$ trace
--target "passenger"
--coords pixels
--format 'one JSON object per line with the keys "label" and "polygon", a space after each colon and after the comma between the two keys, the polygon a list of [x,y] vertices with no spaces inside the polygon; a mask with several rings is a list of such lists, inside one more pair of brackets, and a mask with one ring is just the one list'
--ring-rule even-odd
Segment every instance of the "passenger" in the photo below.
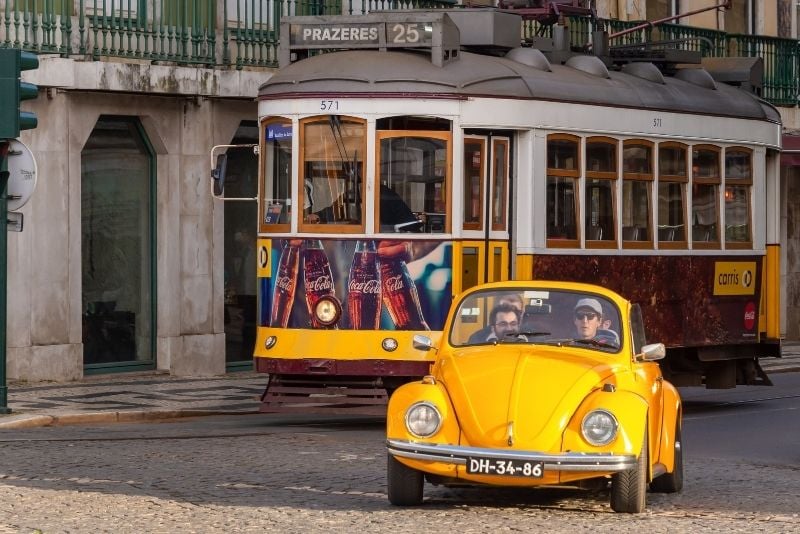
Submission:
{"label": "passenger", "polygon": [[520,310],[513,305],[508,303],[502,303],[494,307],[490,314],[490,323],[492,331],[486,339],[486,341],[509,339],[509,336],[513,336],[519,332],[520,317],[521,315]]}
{"label": "passenger", "polygon": [[[513,306],[521,316],[523,309],[523,299],[518,293],[506,293],[498,297],[495,309],[503,304],[507,304]],[[489,338],[493,333],[493,321],[490,314],[490,324],[472,334],[468,339],[468,343],[472,344],[477,343],[481,343],[494,338]]]}

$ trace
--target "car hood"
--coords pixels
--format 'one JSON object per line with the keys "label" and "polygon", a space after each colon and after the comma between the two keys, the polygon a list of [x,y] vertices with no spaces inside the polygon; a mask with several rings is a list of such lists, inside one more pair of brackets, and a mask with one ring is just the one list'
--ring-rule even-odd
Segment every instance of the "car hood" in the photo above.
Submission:
{"label": "car hood", "polygon": [[603,362],[601,358],[588,357],[581,354],[589,351],[546,347],[530,347],[514,349],[502,345],[489,348],[484,347],[466,350],[442,359],[439,366],[440,378],[448,391],[460,424],[463,444],[481,447],[510,447],[533,450],[551,450],[559,448],[563,432],[580,403],[597,384],[622,370],[614,368],[614,362]]}

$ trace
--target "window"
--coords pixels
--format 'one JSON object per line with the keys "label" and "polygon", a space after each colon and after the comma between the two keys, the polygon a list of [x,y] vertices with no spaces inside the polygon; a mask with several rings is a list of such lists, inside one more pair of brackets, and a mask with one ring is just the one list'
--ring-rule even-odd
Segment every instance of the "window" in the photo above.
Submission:
{"label": "window", "polygon": [[510,143],[508,139],[492,139],[492,146],[493,148],[492,153],[493,165],[491,178],[492,182],[491,189],[491,229],[495,231],[505,231],[507,228],[507,217],[509,174],[509,147]]}
{"label": "window", "polygon": [[363,177],[366,145],[366,121],[334,115],[317,117],[302,121],[300,127],[302,156],[299,181],[299,204],[303,210],[300,226],[300,231],[331,231],[354,233],[364,231]]}
{"label": "window", "polygon": [[687,242],[685,221],[686,215],[686,185],[688,181],[688,171],[687,146],[676,143],[660,143],[658,149],[658,167],[657,206],[658,228],[657,235],[659,243],[659,248],[685,248]]}
{"label": "window", "polygon": [[755,34],[755,23],[754,0],[739,0],[729,4],[728,8],[723,11],[724,15],[724,31],[730,34]]}
{"label": "window", "polygon": [[292,129],[291,121],[286,119],[275,118],[266,120],[262,124],[263,135],[261,152],[262,156],[263,196],[261,202],[261,231],[268,231],[264,226],[269,226],[271,231],[288,231],[292,213],[291,191]]}
{"label": "window", "polygon": [[742,148],[728,148],[725,153],[725,191],[724,195],[725,207],[725,239],[727,248],[746,247],[752,244],[751,229],[750,193],[752,185],[752,151]]}
{"label": "window", "polygon": [[616,247],[615,196],[615,185],[618,171],[617,162],[617,140],[606,138],[595,137],[587,139],[585,152],[586,156],[585,201],[586,206],[585,219],[586,242],[588,247]]}
{"label": "window", "polygon": [[653,143],[641,140],[631,140],[623,142],[622,224],[622,231],[623,247],[632,248],[646,248],[651,246],[653,239],[651,229],[651,186],[653,179]]}
{"label": "window", "polygon": [[486,141],[482,138],[474,138],[466,137],[464,143],[464,212],[463,229],[482,230],[483,196],[485,169]]}
{"label": "window", "polygon": [[695,145],[692,150],[692,239],[694,248],[719,248],[718,230],[719,210],[720,158],[720,148],[708,145]]}
{"label": "window", "polygon": [[577,185],[580,170],[579,153],[579,145],[580,141],[578,137],[561,134],[548,135],[547,148],[547,232],[548,246],[565,247],[578,247],[577,216],[578,212]]}
{"label": "window", "polygon": [[379,195],[376,210],[376,227],[381,232],[411,232],[444,233],[449,232],[449,210],[448,191],[450,160],[449,148],[450,142],[450,132],[394,130],[378,132],[379,158],[378,166],[379,178]]}

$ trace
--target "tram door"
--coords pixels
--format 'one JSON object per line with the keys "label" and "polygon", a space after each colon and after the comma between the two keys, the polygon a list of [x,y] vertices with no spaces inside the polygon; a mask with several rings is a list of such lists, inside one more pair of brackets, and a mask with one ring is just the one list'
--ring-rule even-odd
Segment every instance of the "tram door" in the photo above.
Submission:
{"label": "tram door", "polygon": [[508,136],[483,135],[466,135],[464,139],[463,190],[463,230],[464,240],[461,245],[461,291],[480,283],[507,280],[510,274],[509,263],[509,213],[510,157],[511,141]]}

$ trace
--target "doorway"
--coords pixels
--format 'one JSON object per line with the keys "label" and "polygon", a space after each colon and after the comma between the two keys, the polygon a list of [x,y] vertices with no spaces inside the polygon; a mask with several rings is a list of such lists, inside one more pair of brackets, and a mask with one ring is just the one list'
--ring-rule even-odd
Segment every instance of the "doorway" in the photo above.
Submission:
{"label": "doorway", "polygon": [[155,154],[138,120],[133,117],[101,116],[81,153],[81,240],[82,262],[82,333],[85,374],[90,374],[151,369],[155,367],[155,243],[154,239],[155,221],[154,206]]}

